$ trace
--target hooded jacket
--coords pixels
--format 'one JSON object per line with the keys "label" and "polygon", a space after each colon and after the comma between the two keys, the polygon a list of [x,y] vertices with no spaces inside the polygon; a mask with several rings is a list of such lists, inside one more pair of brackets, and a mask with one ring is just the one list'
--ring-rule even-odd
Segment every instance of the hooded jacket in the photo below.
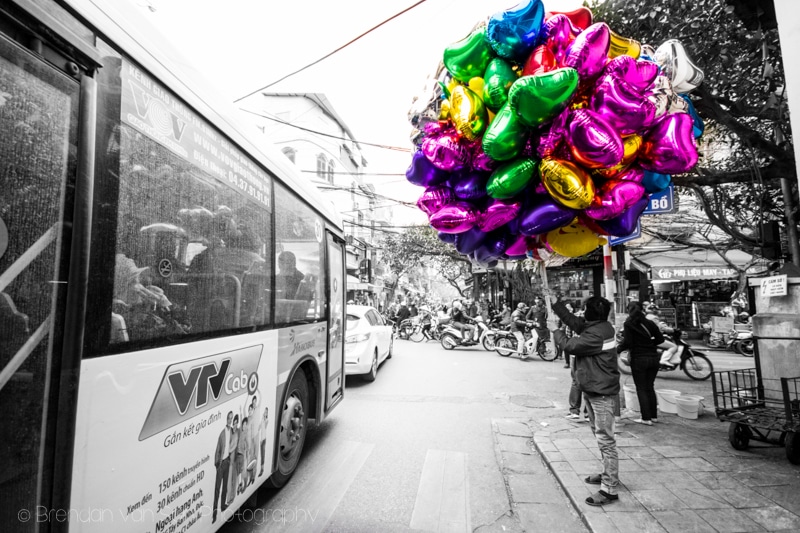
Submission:
{"label": "hooded jacket", "polygon": [[615,330],[611,323],[606,320],[587,321],[584,317],[577,317],[566,309],[566,304],[560,301],[554,303],[552,307],[556,315],[577,334],[565,342],[564,350],[575,357],[575,378],[580,389],[584,392],[601,395],[615,395],[619,393],[619,372],[616,349]]}

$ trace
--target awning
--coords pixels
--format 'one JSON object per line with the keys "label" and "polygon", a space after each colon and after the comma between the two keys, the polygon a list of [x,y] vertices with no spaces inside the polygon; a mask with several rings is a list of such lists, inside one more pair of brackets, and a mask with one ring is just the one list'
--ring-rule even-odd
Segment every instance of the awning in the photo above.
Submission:
{"label": "awning", "polygon": [[374,292],[376,292],[377,287],[373,284],[362,282],[355,276],[348,274],[347,277],[347,290],[364,290]]}
{"label": "awning", "polygon": [[[693,248],[684,250],[652,252],[635,255],[631,262],[634,267],[643,272],[650,271],[652,282],[677,282],[691,280],[712,280],[735,279],[739,274],[737,270],[733,268],[717,253],[711,250]],[[752,262],[753,256],[741,251],[734,250],[727,253],[726,257],[736,266],[743,267]]]}

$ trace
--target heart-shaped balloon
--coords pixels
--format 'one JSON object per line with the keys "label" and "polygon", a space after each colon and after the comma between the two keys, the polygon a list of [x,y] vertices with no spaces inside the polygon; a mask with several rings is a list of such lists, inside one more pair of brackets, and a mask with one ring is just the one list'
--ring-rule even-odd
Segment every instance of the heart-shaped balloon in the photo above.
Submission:
{"label": "heart-shaped balloon", "polygon": [[446,205],[431,215],[429,219],[430,225],[437,230],[446,233],[461,233],[474,227],[479,217],[477,210],[471,204],[464,202],[456,202],[451,204]]}
{"label": "heart-shaped balloon", "polygon": [[641,136],[634,134],[622,137],[623,149],[623,154],[621,162],[613,167],[605,168],[599,168],[594,171],[595,174],[608,179],[616,177],[625,172],[636,159],[643,141]]}
{"label": "heart-shaped balloon", "polygon": [[545,44],[546,48],[550,50],[558,66],[563,66],[563,62],[568,48],[582,30],[576,29],[568,17],[564,14],[557,14],[546,21],[543,27],[543,32],[546,36]]}
{"label": "heart-shaped balloon", "polygon": [[585,214],[595,220],[608,220],[620,216],[625,210],[629,208],[642,198],[645,193],[645,189],[643,185],[634,181],[614,180],[609,180],[602,185],[599,189],[593,204],[584,211]]}
{"label": "heart-shaped balloon", "polygon": [[505,252],[508,256],[513,256],[524,255],[530,247],[535,246],[535,239],[524,235],[514,236],[511,243],[507,248]]}
{"label": "heart-shaped balloon", "polygon": [[547,245],[555,252],[566,257],[578,257],[587,254],[602,245],[606,243],[606,239],[600,237],[581,224],[576,219],[573,223],[547,233],[546,238]]}
{"label": "heart-shaped balloon", "polygon": [[427,187],[418,200],[417,207],[428,215],[435,213],[445,206],[456,201],[455,195],[449,187],[441,185]]}
{"label": "heart-shaped balloon", "polygon": [[538,131],[538,142],[536,145],[536,153],[539,158],[543,158],[552,156],[567,136],[567,121],[570,113],[568,108],[557,115],[547,124],[543,124]]}
{"label": "heart-shaped balloon", "polygon": [[640,184],[643,180],[645,173],[643,169],[637,165],[634,164],[626,168],[621,172],[612,177],[615,179],[626,181],[632,181]]}
{"label": "heart-shaped balloon", "polygon": [[563,65],[576,69],[582,80],[590,80],[595,78],[605,66],[610,42],[610,28],[604,23],[595,23],[579,34],[567,49]]}
{"label": "heart-shaped balloon", "polygon": [[611,167],[620,163],[623,155],[623,143],[620,136],[611,124],[606,121],[602,116],[588,109],[576,109],[571,112],[567,122],[567,140],[570,146],[573,160],[585,167],[590,169]]}
{"label": "heart-shaped balloon", "polygon": [[522,70],[522,75],[525,76],[533,75],[550,71],[557,68],[557,64],[556,59],[549,47],[545,45],[541,45],[534,48],[525,63]]}
{"label": "heart-shaped balloon", "polygon": [[478,228],[485,232],[490,232],[505,225],[516,217],[519,213],[522,205],[520,201],[497,200],[493,200],[481,214],[478,224]]}
{"label": "heart-shaped balloon", "polygon": [[473,201],[487,196],[486,185],[490,175],[489,173],[481,171],[465,171],[453,177],[449,180],[455,196],[459,199]]}
{"label": "heart-shaped balloon", "polygon": [[510,64],[501,58],[493,58],[490,62],[484,74],[484,81],[483,100],[486,107],[495,112],[499,110],[507,101],[508,97],[508,92],[511,86],[519,77]]}
{"label": "heart-shaped balloon", "polygon": [[410,165],[406,172],[406,178],[412,184],[425,187],[441,183],[448,179],[449,173],[438,168],[428,159],[423,151],[417,151],[412,156],[412,160]]}
{"label": "heart-shaped balloon", "polygon": [[518,156],[524,147],[528,136],[528,129],[507,102],[493,119],[482,139],[483,152],[496,161],[504,161],[512,159]]}
{"label": "heart-shaped balloon", "polygon": [[459,85],[453,91],[450,98],[450,115],[457,131],[465,138],[469,140],[474,140],[482,135],[488,123],[488,118],[487,111],[481,98],[474,92],[465,86]]}
{"label": "heart-shaped balloon", "polygon": [[483,76],[487,66],[492,57],[491,49],[485,38],[485,28],[481,27],[477,29],[465,38],[446,47],[443,56],[443,63],[450,74],[457,80],[465,83],[469,82],[471,78]]}
{"label": "heart-shaped balloon", "polygon": [[614,58],[607,63],[604,69],[603,74],[607,76],[612,76],[625,83],[640,94],[643,94],[653,83],[659,72],[658,66],[655,62],[647,60],[637,60],[627,55],[623,55]]}
{"label": "heart-shaped balloon", "polygon": [[539,170],[542,182],[550,195],[563,206],[574,209],[584,209],[590,206],[595,195],[594,183],[585,171],[573,163],[561,160],[546,158],[539,163]]}
{"label": "heart-shaped balloon", "polygon": [[472,253],[479,246],[486,236],[486,233],[477,228],[473,228],[464,232],[456,234],[453,239],[453,243],[456,249],[460,254],[467,255]]}
{"label": "heart-shaped balloon", "polygon": [[679,40],[672,39],[665,42],[656,49],[655,56],[655,60],[670,80],[674,91],[680,94],[687,93],[693,90],[701,84],[704,78],[704,73],[691,60],[682,44]]}
{"label": "heart-shaped balloon", "polygon": [[568,18],[575,28],[582,31],[589,27],[593,21],[593,16],[591,10],[585,7],[580,7],[572,11],[566,12],[561,12],[555,11],[546,13],[545,18],[547,20],[559,14],[564,15]]}
{"label": "heart-shaped balloon", "polygon": [[643,132],[654,123],[656,115],[656,107],[650,99],[638,92],[629,85],[613,75],[604,75],[598,82],[590,103],[591,109],[600,115],[617,131],[622,135],[626,135]]}
{"label": "heart-shaped balloon", "polygon": [[627,56],[635,59],[640,57],[641,49],[641,43],[633,39],[624,37],[610,30],[610,44],[608,54],[609,59],[623,56]]}
{"label": "heart-shaped balloon", "polygon": [[660,192],[668,188],[671,183],[671,176],[667,174],[663,174],[647,171],[643,171],[643,178],[641,182],[645,189],[649,194]]}
{"label": "heart-shaped balloon", "polygon": [[544,17],[544,7],[541,0],[522,0],[517,6],[490,16],[486,30],[486,39],[498,56],[509,59],[518,59],[526,57],[534,46],[540,31]]}
{"label": "heart-shaped balloon", "polygon": [[529,159],[519,159],[501,165],[498,169],[493,172],[487,185],[487,192],[490,197],[498,199],[504,199],[511,198],[520,192],[527,186],[534,174],[536,169],[536,162]]}
{"label": "heart-shaped balloon", "polygon": [[608,235],[621,237],[630,235],[636,228],[642,214],[649,202],[649,197],[645,195],[620,215],[610,220],[597,221],[597,224],[605,230]]}
{"label": "heart-shaped balloon", "polygon": [[466,144],[461,142],[458,133],[454,131],[447,131],[434,136],[427,137],[422,143],[421,150],[430,162],[439,169],[449,172],[461,170],[469,163],[470,153]]}
{"label": "heart-shaped balloon", "polygon": [[532,206],[521,213],[520,217],[519,230],[523,235],[532,236],[540,235],[561,227],[571,222],[576,217],[576,211],[563,206],[552,199],[553,198],[546,197],[537,202]]}
{"label": "heart-shaped balloon", "polygon": [[698,159],[698,154],[694,142],[692,117],[685,113],[665,115],[659,119],[643,138],[643,144],[639,154],[639,163],[643,169],[663,174],[680,174],[692,170]]}
{"label": "heart-shaped balloon", "polygon": [[565,108],[577,88],[579,81],[577,70],[570,68],[561,68],[552,71],[531,76],[524,76],[518,79],[509,90],[509,104],[515,111],[525,125],[532,127],[538,126],[553,118]]}

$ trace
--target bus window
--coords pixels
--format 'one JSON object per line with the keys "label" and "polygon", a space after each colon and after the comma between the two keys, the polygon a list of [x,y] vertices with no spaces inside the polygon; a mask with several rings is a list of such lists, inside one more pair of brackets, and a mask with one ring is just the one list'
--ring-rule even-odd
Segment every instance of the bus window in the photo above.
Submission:
{"label": "bus window", "polygon": [[276,183],[275,187],[276,223],[276,266],[275,285],[276,301],[275,314],[276,326],[298,322],[308,322],[322,319],[325,313],[324,302],[324,266],[322,220],[317,214],[287,189]]}

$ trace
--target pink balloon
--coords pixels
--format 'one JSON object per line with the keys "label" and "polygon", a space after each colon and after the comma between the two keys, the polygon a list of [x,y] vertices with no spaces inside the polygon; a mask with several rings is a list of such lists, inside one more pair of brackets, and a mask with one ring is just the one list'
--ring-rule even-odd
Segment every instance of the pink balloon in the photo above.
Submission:
{"label": "pink balloon", "polygon": [[683,113],[665,115],[660,118],[644,137],[642,147],[639,153],[639,163],[643,169],[662,174],[679,174],[690,171],[697,162],[698,156],[693,133],[693,119],[689,114]]}
{"label": "pink balloon", "polygon": [[616,77],[609,74],[600,78],[591,100],[590,108],[602,117],[617,131],[622,135],[626,135],[634,133],[641,133],[654,123],[656,114],[656,107],[647,97]]}
{"label": "pink balloon", "polygon": [[520,235],[508,247],[505,252],[507,255],[511,256],[524,255],[530,247],[534,246],[535,242],[535,239],[528,237],[524,235]]}
{"label": "pink balloon", "polygon": [[433,186],[426,188],[416,203],[418,207],[429,216],[438,211],[443,207],[457,200],[452,190],[446,186],[441,185],[439,186]]}
{"label": "pink balloon", "polygon": [[459,135],[454,130],[449,130],[426,138],[422,144],[422,151],[431,163],[438,168],[450,172],[460,170],[468,164],[470,153],[468,147],[460,141]]}
{"label": "pink balloon", "polygon": [[621,55],[610,60],[605,67],[604,71],[604,75],[609,75],[625,83],[635,90],[642,94],[651,86],[659,72],[658,66],[655,62],[641,59],[637,60],[630,56],[626,55]]}
{"label": "pink balloon", "polygon": [[636,182],[637,183],[641,183],[644,177],[644,170],[638,166],[632,165],[621,172],[612,178],[619,180]]}
{"label": "pink balloon", "polygon": [[548,124],[541,126],[539,130],[539,139],[536,151],[539,158],[544,158],[553,155],[558,147],[567,135],[567,120],[569,116],[569,108],[565,109]]}
{"label": "pink balloon", "polygon": [[472,205],[465,202],[457,202],[445,206],[429,216],[429,222],[432,227],[437,230],[444,233],[461,233],[474,227],[478,220],[480,215]]}
{"label": "pink balloon", "polygon": [[564,65],[576,69],[582,82],[594,78],[601,72],[605,65],[610,44],[610,28],[603,22],[593,24],[577,36],[567,49]]}
{"label": "pink balloon", "polygon": [[481,214],[480,218],[477,224],[479,229],[487,233],[501,227],[517,217],[521,208],[521,201],[494,200],[489,205]]}
{"label": "pink balloon", "polygon": [[583,109],[576,109],[571,112],[567,122],[568,134],[568,142],[571,148],[571,153],[575,161],[588,168],[597,168],[612,167],[620,162],[624,153],[623,141],[613,126],[597,113],[585,108]]}
{"label": "pink balloon", "polygon": [[582,30],[575,28],[569,18],[564,14],[556,14],[550,18],[544,23],[542,31],[547,37],[545,44],[549,48],[558,64],[562,65],[564,61],[568,47]]}
{"label": "pink balloon", "polygon": [[644,186],[639,183],[633,181],[613,180],[609,180],[602,185],[599,190],[592,205],[584,211],[586,215],[596,220],[609,220],[619,216],[627,209],[632,206],[644,196],[645,192]]}
{"label": "pink balloon", "polygon": [[500,166],[501,162],[493,160],[484,151],[482,147],[482,142],[480,140],[470,143],[469,148],[471,154],[470,158],[472,169],[478,171],[486,171],[490,172],[493,171]]}

